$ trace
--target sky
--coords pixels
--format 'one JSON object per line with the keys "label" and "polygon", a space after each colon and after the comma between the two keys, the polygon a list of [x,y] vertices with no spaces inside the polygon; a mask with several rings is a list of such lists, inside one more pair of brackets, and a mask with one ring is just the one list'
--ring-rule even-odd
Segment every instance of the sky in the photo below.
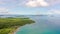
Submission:
{"label": "sky", "polygon": [[26,15],[34,15],[47,14],[60,14],[60,0],[0,0],[0,14],[13,14]]}

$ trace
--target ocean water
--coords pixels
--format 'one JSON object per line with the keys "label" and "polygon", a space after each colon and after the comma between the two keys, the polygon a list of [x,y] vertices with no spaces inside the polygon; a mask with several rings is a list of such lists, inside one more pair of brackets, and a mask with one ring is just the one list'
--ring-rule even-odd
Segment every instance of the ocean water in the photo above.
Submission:
{"label": "ocean water", "polygon": [[51,16],[46,15],[48,16],[44,15],[46,16],[42,15],[44,16],[38,15],[34,16],[36,15],[33,16],[29,15],[31,16],[26,16],[28,17],[36,21],[34,22],[36,23],[31,24],[27,24],[21,27],[20,28],[16,33],[17,34],[60,34],[60,16],[57,15],[53,16],[49,15]]}

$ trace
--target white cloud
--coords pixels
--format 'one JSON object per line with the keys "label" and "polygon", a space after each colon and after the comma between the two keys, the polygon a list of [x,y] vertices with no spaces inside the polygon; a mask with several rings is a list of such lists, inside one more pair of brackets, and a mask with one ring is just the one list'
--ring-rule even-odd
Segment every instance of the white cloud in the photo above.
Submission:
{"label": "white cloud", "polygon": [[3,13],[9,13],[7,11],[9,10],[6,8],[0,8],[0,14]]}
{"label": "white cloud", "polygon": [[41,13],[36,11],[35,13],[35,11],[31,12],[19,11],[9,11],[9,9],[5,8],[0,8],[0,15],[3,14],[7,15],[10,14],[14,14],[25,15],[39,15]]}
{"label": "white cloud", "polygon": [[50,14],[60,14],[60,10],[51,10],[46,13]]}
{"label": "white cloud", "polygon": [[52,5],[60,4],[60,0],[48,0],[48,2],[51,6]]}
{"label": "white cloud", "polygon": [[18,11],[13,13],[16,13],[14,14],[26,15],[40,15],[40,12],[38,11],[28,12],[22,11]]}
{"label": "white cloud", "polygon": [[38,7],[40,6],[45,7],[50,5],[44,0],[30,0],[24,4],[27,6],[32,7]]}
{"label": "white cloud", "polygon": [[0,4],[5,4],[5,3],[0,1]]}
{"label": "white cloud", "polygon": [[20,12],[9,11],[9,9],[5,8],[0,8],[0,14],[18,14]]}
{"label": "white cloud", "polygon": [[10,10],[6,8],[0,8],[0,14],[19,14],[21,12],[14,11],[16,12],[12,11],[8,11]]}

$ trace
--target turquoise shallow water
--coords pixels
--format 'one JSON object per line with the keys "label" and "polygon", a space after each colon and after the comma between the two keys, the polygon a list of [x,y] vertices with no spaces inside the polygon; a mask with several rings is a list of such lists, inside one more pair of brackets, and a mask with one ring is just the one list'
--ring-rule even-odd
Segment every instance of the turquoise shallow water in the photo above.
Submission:
{"label": "turquoise shallow water", "polygon": [[54,17],[50,16],[27,16],[36,21],[36,23],[32,24],[28,24],[21,27],[20,27],[19,31],[16,32],[16,34],[60,34],[60,16],[52,16]]}

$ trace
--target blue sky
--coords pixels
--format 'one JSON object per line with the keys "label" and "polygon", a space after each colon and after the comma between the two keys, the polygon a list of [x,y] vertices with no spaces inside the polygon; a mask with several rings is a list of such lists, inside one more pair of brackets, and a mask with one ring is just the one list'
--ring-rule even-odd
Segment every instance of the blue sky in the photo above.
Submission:
{"label": "blue sky", "polygon": [[0,0],[0,14],[14,14],[27,15],[34,15],[47,14],[60,14],[60,0]]}

